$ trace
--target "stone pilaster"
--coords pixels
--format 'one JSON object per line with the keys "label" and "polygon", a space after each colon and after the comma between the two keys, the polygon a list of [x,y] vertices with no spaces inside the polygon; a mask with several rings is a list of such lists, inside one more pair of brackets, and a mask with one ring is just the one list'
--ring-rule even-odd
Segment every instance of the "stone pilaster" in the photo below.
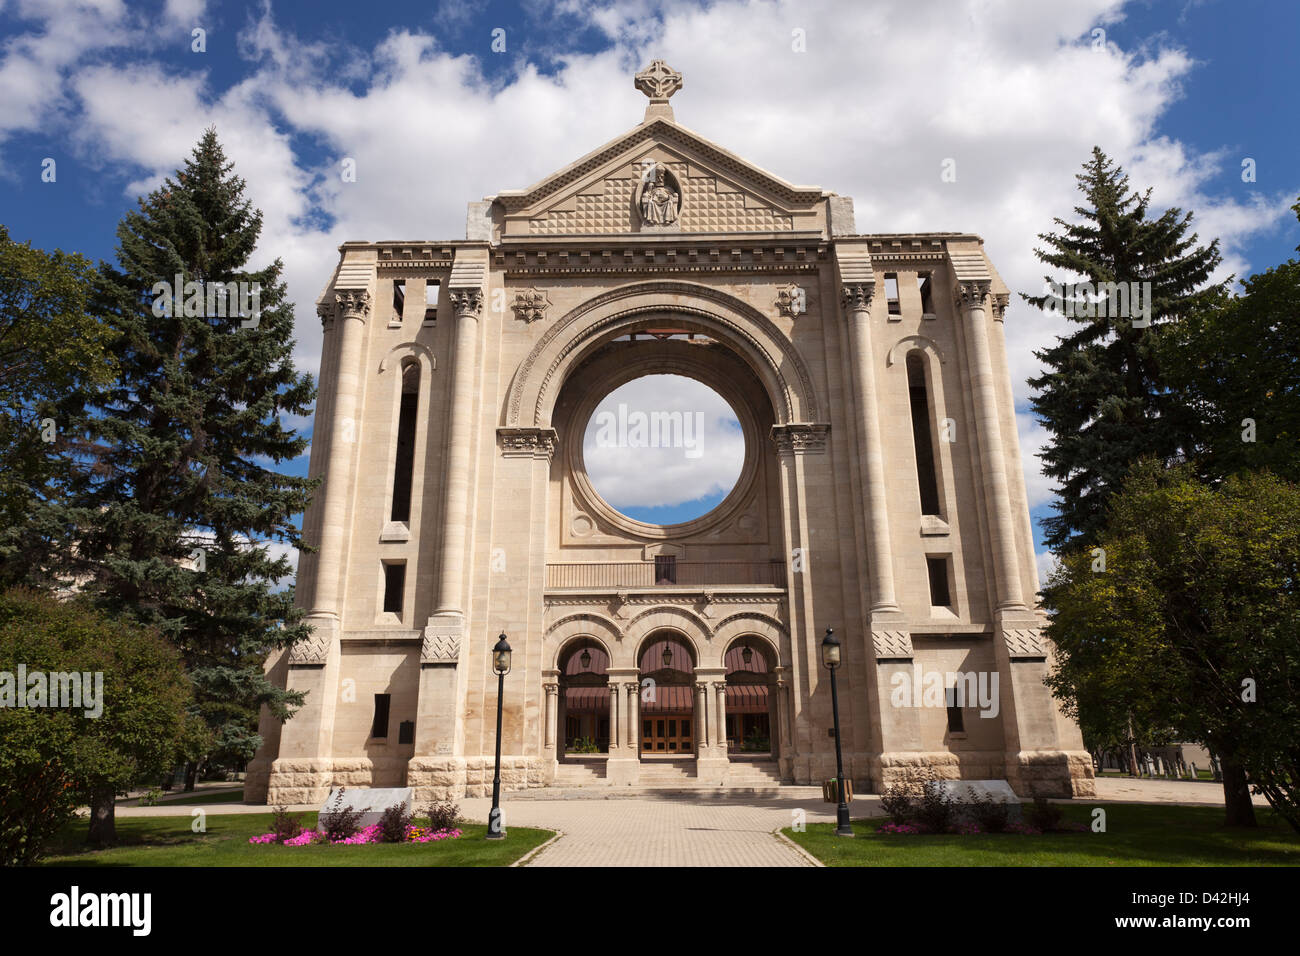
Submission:
{"label": "stone pilaster", "polygon": [[609,709],[609,746],[606,764],[606,778],[612,785],[633,785],[638,781],[640,768],[635,743],[630,732],[631,711],[637,685],[628,678],[635,676],[636,671],[625,668],[611,668],[608,673]]}
{"label": "stone pilaster", "polygon": [[[1014,508],[1027,505],[1011,498],[990,341],[990,321],[986,308],[991,286],[985,281],[958,281],[955,296],[961,313],[972,392],[987,528],[988,551],[991,557],[996,605],[994,612],[994,649],[998,670],[1002,674],[1001,705],[1005,744],[1005,774],[1018,795],[1074,796],[1092,792],[1091,763],[1075,728],[1059,719],[1055,702],[1044,686],[1049,652],[1038,617],[1026,604],[1018,558]],[[1006,306],[995,300],[993,307],[999,319]]]}
{"label": "stone pilaster", "polygon": [[283,726],[277,760],[272,762],[266,799],[272,804],[298,804],[324,802],[332,782],[333,730],[338,699],[344,548],[348,529],[353,457],[359,435],[357,408],[360,398],[364,333],[371,306],[369,288],[339,289],[317,309],[326,335],[338,337],[333,414],[321,498],[322,511],[312,587],[313,603],[305,618],[312,629],[311,637],[290,649],[286,689],[306,693],[305,705]]}
{"label": "stone pilaster", "polygon": [[863,512],[866,520],[872,621],[878,614],[895,615],[899,613],[895,588],[885,475],[883,444],[879,420],[875,365],[870,323],[870,311],[874,290],[874,279],[871,284],[862,283],[843,284],[841,291],[848,329],[854,405],[857,411],[858,455],[864,493]]}

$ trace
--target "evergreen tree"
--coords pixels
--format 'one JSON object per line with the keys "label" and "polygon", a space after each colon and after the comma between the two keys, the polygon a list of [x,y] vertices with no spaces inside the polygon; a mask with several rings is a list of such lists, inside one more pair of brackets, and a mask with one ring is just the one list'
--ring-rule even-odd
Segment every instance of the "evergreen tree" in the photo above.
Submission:
{"label": "evergreen tree", "polygon": [[[1097,147],[1077,178],[1087,204],[1074,209],[1081,222],[1054,221],[1060,231],[1038,237],[1048,248],[1034,250],[1039,260],[1069,277],[1044,276],[1054,291],[1021,298],[1038,308],[1064,312],[1077,328],[1036,354],[1048,369],[1028,383],[1036,390],[1030,404],[1052,437],[1041,453],[1045,474],[1057,481],[1055,514],[1044,521],[1046,545],[1058,552],[1090,547],[1104,524],[1108,499],[1119,490],[1131,466],[1143,456],[1171,463],[1183,456],[1190,420],[1181,398],[1169,390],[1159,360],[1159,342],[1181,318],[1215,306],[1226,295],[1226,283],[1206,284],[1220,261],[1217,239],[1207,247],[1198,246],[1196,234],[1187,235],[1193,215],[1172,207],[1157,218],[1149,218],[1151,189],[1139,195],[1130,189],[1128,177]],[[1101,309],[1092,297],[1069,288],[1080,280],[1098,286],[1104,283],[1150,283],[1150,299],[1129,298],[1126,317],[1120,297],[1112,296]],[[1149,308],[1149,319],[1139,314],[1138,303]]]}
{"label": "evergreen tree", "polygon": [[[194,689],[195,707],[214,734],[213,759],[247,760],[260,744],[255,722],[263,703],[284,718],[302,697],[277,688],[264,676],[263,665],[272,647],[291,645],[309,632],[288,591],[273,588],[291,572],[286,557],[271,558],[269,546],[275,540],[302,547],[293,516],[304,510],[315,482],[267,468],[300,456],[308,442],[280,420],[283,414],[308,415],[316,391],[311,376],[299,374],[290,360],[294,319],[277,260],[259,271],[245,270],[261,230],[262,216],[243,195],[244,181],[233,174],[213,130],[208,129],[179,172],[125,216],[118,228],[117,265],[101,264],[93,304],[102,322],[119,333],[120,375],[111,386],[88,397],[84,450],[90,466],[80,487],[71,568],[108,611],[128,613],[162,631],[178,646]],[[259,293],[260,312],[237,308],[232,288],[215,284],[242,283]]]}

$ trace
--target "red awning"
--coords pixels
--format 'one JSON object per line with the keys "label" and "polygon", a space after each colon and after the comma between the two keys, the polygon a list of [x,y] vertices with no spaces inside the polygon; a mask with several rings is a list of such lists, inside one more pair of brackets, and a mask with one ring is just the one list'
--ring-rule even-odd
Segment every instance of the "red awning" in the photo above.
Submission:
{"label": "red awning", "polygon": [[689,685],[657,684],[653,689],[643,686],[640,704],[641,714],[673,714],[690,713],[693,708],[693,687]]}
{"label": "red awning", "polygon": [[738,684],[728,684],[726,691],[725,705],[727,713],[761,713],[765,714],[769,712],[769,688],[764,685]]}

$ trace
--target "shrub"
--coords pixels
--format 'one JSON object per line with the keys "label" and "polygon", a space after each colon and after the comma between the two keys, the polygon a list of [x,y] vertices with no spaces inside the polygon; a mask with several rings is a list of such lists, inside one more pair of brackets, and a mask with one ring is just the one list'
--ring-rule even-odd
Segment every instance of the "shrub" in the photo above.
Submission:
{"label": "shrub", "polygon": [[903,784],[892,784],[886,788],[881,798],[881,805],[893,824],[902,826],[915,816],[916,810],[914,799],[907,786]]}
{"label": "shrub", "polygon": [[1000,833],[1006,830],[1009,820],[1009,806],[994,799],[991,793],[978,794],[973,788],[967,787],[971,798],[970,813],[973,822],[984,832]]}
{"label": "shrub", "polygon": [[1026,813],[1027,821],[1031,826],[1045,832],[1059,828],[1063,817],[1063,811],[1058,805],[1050,803],[1045,796],[1034,796],[1033,804],[1028,808]]}
{"label": "shrub", "polygon": [[424,811],[430,822],[430,827],[432,831],[450,830],[454,829],[459,820],[459,805],[449,801],[431,803]]}
{"label": "shrub", "polygon": [[340,788],[326,810],[320,814],[318,822],[320,828],[331,842],[346,840],[354,836],[358,831],[363,812],[342,803],[345,788]]}
{"label": "shrub", "polygon": [[412,814],[407,804],[403,802],[389,807],[384,810],[378,824],[378,834],[380,842],[391,843],[398,843],[406,840],[412,819]]}
{"label": "shrub", "polygon": [[301,822],[301,815],[290,813],[287,806],[280,806],[273,809],[271,828],[271,834],[275,837],[274,842],[282,844],[289,840],[299,836],[305,829]]}
{"label": "shrub", "polygon": [[158,788],[154,788],[149,790],[141,795],[138,800],[139,806],[156,806],[160,803],[160,799],[162,795],[162,790]]}
{"label": "shrub", "polygon": [[919,803],[916,810],[916,816],[918,821],[935,833],[946,833],[954,822],[955,810],[955,802],[938,780],[931,779],[924,782]]}

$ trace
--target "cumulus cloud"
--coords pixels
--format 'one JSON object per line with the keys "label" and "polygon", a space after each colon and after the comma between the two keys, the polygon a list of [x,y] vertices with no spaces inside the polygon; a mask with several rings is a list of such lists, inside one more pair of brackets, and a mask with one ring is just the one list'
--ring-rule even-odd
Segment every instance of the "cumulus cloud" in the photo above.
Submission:
{"label": "cumulus cloud", "polygon": [[611,391],[596,407],[586,426],[583,445],[584,465],[594,488],[610,505],[621,510],[673,506],[704,499],[715,502],[731,490],[739,476],[745,455],[744,437],[733,409],[712,389],[692,379],[674,375],[650,375],[633,380]]}
{"label": "cumulus cloud", "polygon": [[[299,319],[296,361],[313,374],[319,365],[320,331],[312,306],[346,239],[452,239],[463,235],[465,202],[536,181],[639,122],[645,104],[630,75],[652,57],[666,57],[686,78],[673,103],[678,121],[789,181],[814,184],[854,198],[860,232],[967,231],[983,235],[990,257],[1013,292],[1039,292],[1045,268],[1032,256],[1037,237],[1077,203],[1075,175],[1096,143],[1127,168],[1135,185],[1153,185],[1155,206],[1193,208],[1202,241],[1221,236],[1225,260],[1219,275],[1249,271],[1240,251],[1246,239],[1283,221],[1298,184],[1226,198],[1205,192],[1216,173],[1240,162],[1230,146],[1207,154],[1159,134],[1159,120],[1197,64],[1163,37],[1136,51],[1092,42],[1092,30],[1123,18],[1124,0],[1081,0],[1075,3],[881,0],[869,5],[724,0],[703,7],[677,1],[591,4],[560,0],[511,32],[510,52],[493,61],[486,34],[476,56],[448,51],[429,20],[394,29],[368,50],[346,41],[305,40],[279,23],[266,3],[240,27],[239,48],[248,65],[244,76],[226,89],[214,88],[200,58],[186,71],[101,55],[124,45],[157,43],[157,27],[111,0],[17,5],[33,28],[6,41],[0,66],[0,133],[63,124],[84,156],[131,170],[131,195],[156,183],[180,163],[204,127],[213,123],[266,218],[259,257],[281,256]],[[1030,454],[1043,440],[1026,409],[1027,379],[1040,370],[1032,352],[1065,330],[1065,320],[1032,311],[1013,294],[1004,326],[1032,505],[1050,492]],[[173,0],[166,7],[176,32],[201,4],[195,0]],[[343,159],[355,161],[356,182],[339,177]],[[446,10],[472,12],[473,4],[447,3]],[[457,12],[448,35],[469,22]],[[957,180],[940,177],[949,159]]]}
{"label": "cumulus cloud", "polygon": [[1037,552],[1035,556],[1038,580],[1040,588],[1046,584],[1050,576],[1055,570],[1059,563],[1059,561],[1053,553],[1046,551]]}

